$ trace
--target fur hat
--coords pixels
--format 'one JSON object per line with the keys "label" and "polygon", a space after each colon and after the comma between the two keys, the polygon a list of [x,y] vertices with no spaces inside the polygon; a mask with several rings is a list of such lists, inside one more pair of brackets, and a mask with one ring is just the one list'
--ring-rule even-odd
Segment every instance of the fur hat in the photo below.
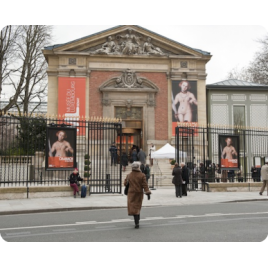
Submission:
{"label": "fur hat", "polygon": [[133,162],[132,165],[132,170],[141,170],[139,168],[140,166],[138,162]]}

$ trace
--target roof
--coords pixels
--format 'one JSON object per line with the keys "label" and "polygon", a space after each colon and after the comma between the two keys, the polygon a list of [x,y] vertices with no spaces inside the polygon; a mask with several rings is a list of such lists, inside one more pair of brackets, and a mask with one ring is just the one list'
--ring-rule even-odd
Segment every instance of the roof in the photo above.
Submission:
{"label": "roof", "polygon": [[262,88],[267,90],[268,89],[268,85],[260,84],[246,81],[235,79],[230,79],[226,80],[211,84],[207,84],[206,87],[206,88],[210,89],[215,88],[226,88],[224,89],[233,88],[231,89],[238,88]]}
{"label": "roof", "polygon": [[[45,50],[52,50],[59,47],[63,46],[67,44],[73,43],[96,35],[110,31],[110,30],[118,28],[123,26],[124,25],[120,25],[98,32],[97,32],[93,34],[77,39],[61,44],[52,45],[50,46],[44,47]],[[137,27],[152,33],[164,38],[171,41],[183,46],[191,49],[195,51],[204,55],[210,55],[210,52],[204,51],[200,49],[193,48],[183,44],[171,39],[161,35],[152,31],[137,25],[134,26]]]}

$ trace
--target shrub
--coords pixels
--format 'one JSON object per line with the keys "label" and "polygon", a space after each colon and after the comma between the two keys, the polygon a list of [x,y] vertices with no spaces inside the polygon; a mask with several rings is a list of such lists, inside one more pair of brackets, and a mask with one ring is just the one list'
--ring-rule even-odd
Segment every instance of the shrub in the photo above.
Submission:
{"label": "shrub", "polygon": [[92,175],[88,172],[84,172],[84,177],[86,178],[88,178]]}

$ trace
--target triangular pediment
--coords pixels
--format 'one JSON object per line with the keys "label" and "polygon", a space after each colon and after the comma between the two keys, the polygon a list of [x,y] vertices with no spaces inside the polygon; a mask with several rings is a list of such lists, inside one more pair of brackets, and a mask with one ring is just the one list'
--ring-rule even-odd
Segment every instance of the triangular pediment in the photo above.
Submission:
{"label": "triangular pediment", "polygon": [[167,38],[156,33],[136,25],[125,25],[111,28],[101,32],[97,33],[63,44],[54,46],[46,47],[45,50],[52,50],[55,52],[80,52],[87,53],[91,55],[132,56],[150,56],[165,57],[178,55],[182,55],[198,57],[206,55],[210,56],[210,53],[189,47],[178,42]]}

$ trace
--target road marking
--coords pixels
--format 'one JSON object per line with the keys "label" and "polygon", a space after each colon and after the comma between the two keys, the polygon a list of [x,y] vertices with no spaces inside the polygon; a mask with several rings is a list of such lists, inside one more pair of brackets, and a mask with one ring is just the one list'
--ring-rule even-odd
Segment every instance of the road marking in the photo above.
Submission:
{"label": "road marking", "polygon": [[152,220],[163,219],[163,217],[145,217],[145,220]]}
{"label": "road marking", "polygon": [[[163,220],[167,220],[183,218],[198,218],[209,217],[230,216],[253,215],[267,215],[268,213],[268,212],[254,212],[252,213],[232,213],[222,214],[218,215],[214,213],[215,214],[195,215],[178,215],[171,217],[154,217],[142,219],[139,221],[146,221]],[[106,224],[115,223],[112,221],[97,222],[95,221],[87,221],[89,222],[84,222],[69,224],[50,225],[38,226],[19,227],[7,228],[1,228],[0,231],[15,230],[33,229],[50,228],[60,227],[75,226],[81,225],[102,224]],[[124,221],[121,222],[125,222],[125,218]],[[128,220],[131,221],[133,220]]]}
{"label": "road marking", "polygon": [[7,236],[11,236],[20,235],[31,234],[31,232],[20,232],[18,233],[6,233]]}
{"label": "road marking", "polygon": [[76,231],[76,229],[60,229],[56,230],[51,230],[54,232],[63,232]]}
{"label": "road marking", "polygon": [[110,221],[114,222],[123,222],[134,221],[131,219],[115,219]]}
{"label": "road marking", "polygon": [[97,226],[94,228],[99,229],[112,228],[116,228],[116,226],[112,225],[108,226]]}
{"label": "road marking", "polygon": [[84,222],[77,222],[75,223],[81,225],[84,224],[94,224],[98,222],[95,221],[88,221]]}

